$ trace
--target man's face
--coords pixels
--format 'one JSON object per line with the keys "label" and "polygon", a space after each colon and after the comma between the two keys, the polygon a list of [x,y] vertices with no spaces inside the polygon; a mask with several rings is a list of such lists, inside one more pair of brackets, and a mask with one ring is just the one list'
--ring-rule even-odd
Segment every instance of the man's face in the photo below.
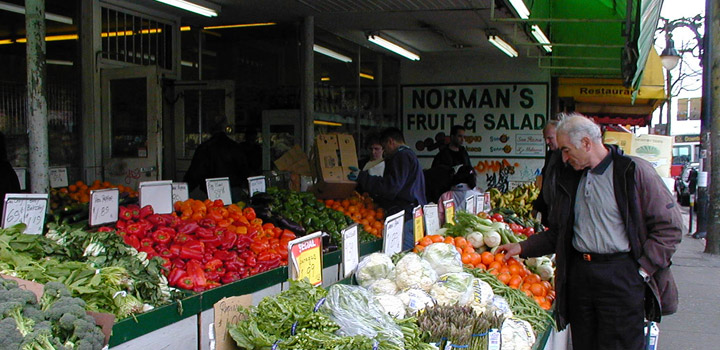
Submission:
{"label": "man's face", "polygon": [[552,126],[549,126],[543,130],[543,134],[546,144],[552,152],[553,151],[558,149],[558,142],[556,136],[556,127]]}
{"label": "man's face", "polygon": [[383,146],[379,144],[373,144],[370,146],[371,156],[372,160],[375,160],[382,159],[383,153]]}
{"label": "man's face", "polygon": [[582,139],[580,147],[576,147],[570,140],[569,136],[563,133],[557,134],[557,144],[562,153],[562,158],[563,162],[570,165],[576,170],[582,170],[590,166],[590,159],[589,155],[590,143],[587,137]]}
{"label": "man's face", "polygon": [[387,156],[390,156],[394,154],[398,147],[398,146],[397,142],[393,139],[392,138],[388,138],[388,139],[382,141],[382,147],[384,151]]}
{"label": "man's face", "polygon": [[451,135],[450,141],[452,145],[456,147],[461,147],[462,146],[464,142],[465,130],[458,130],[456,134],[457,135]]}

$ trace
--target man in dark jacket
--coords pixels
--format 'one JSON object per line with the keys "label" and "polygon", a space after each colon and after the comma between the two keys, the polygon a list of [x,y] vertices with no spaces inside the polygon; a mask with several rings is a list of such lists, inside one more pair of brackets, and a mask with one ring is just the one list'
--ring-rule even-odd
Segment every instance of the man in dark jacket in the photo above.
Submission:
{"label": "man in dark jacket", "polygon": [[434,201],[443,193],[450,189],[452,177],[456,169],[463,165],[467,166],[471,166],[468,153],[463,145],[464,144],[465,128],[459,125],[455,125],[451,127],[450,136],[450,143],[446,146],[442,147],[434,158],[430,169],[427,170],[426,175],[428,179],[426,190],[429,201]]}
{"label": "man in dark jacket", "polygon": [[673,314],[677,308],[677,289],[670,271],[671,258],[681,239],[681,215],[675,201],[654,169],[647,161],[634,157],[625,156],[616,146],[603,146],[599,127],[590,120],[580,115],[567,117],[557,126],[558,146],[562,153],[562,161],[568,165],[559,168],[549,230],[533,236],[524,242],[500,246],[498,250],[506,252],[506,257],[519,255],[526,258],[556,253],[556,319],[558,328],[564,329],[568,323],[572,325],[573,347],[577,349],[612,349],[637,350],[644,349],[643,319],[660,321],[661,315]]}
{"label": "man in dark jacket", "polygon": [[558,124],[558,120],[549,120],[543,130],[543,135],[547,148],[544,165],[541,172],[542,180],[542,184],[540,194],[533,203],[533,207],[534,211],[541,213],[542,221],[542,225],[549,226],[548,215],[551,209],[553,203],[555,183],[556,181],[555,174],[556,164],[560,162],[561,155],[558,149],[556,135],[556,129]]}
{"label": "man in dark jacket", "polygon": [[[6,144],[4,134],[0,132],[0,201],[4,201],[6,193],[19,193],[21,190],[19,181],[17,175],[14,170],[7,157]],[[3,211],[3,205],[0,203],[0,218],[2,217]]]}

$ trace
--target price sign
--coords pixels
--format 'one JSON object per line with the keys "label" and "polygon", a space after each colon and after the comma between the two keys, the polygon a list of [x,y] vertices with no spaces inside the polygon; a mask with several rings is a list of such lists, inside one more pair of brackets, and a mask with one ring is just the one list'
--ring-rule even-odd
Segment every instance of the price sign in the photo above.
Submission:
{"label": "price sign", "polygon": [[63,167],[54,167],[49,169],[49,176],[50,186],[53,188],[64,187],[68,187],[68,179],[67,168]]}
{"label": "price sign", "polygon": [[89,216],[89,225],[92,226],[115,222],[118,220],[119,202],[119,191],[116,187],[111,189],[95,190],[90,191]]}
{"label": "price sign", "polygon": [[26,168],[14,168],[14,170],[18,179],[20,185],[20,189],[22,190],[26,190]]}
{"label": "price sign", "polygon": [[289,271],[289,275],[290,279],[301,280],[307,278],[312,285],[317,286],[322,285],[322,243],[321,232],[314,233],[294,240],[288,243],[288,249],[291,265]]}
{"label": "price sign", "polygon": [[473,213],[477,214],[484,211],[484,195],[480,194],[476,194],[475,197],[475,204],[476,202],[475,212]]}
{"label": "price sign", "polygon": [[162,214],[168,214],[173,212],[172,191],[172,181],[166,180],[164,181],[159,181],[141,182],[139,185],[139,190],[140,206],[143,207],[147,205],[151,205],[155,213]]}
{"label": "price sign", "polygon": [[474,214],[475,212],[476,201],[475,200],[475,195],[471,195],[465,199],[465,210],[466,212]]}
{"label": "price sign", "polygon": [[418,206],[413,209],[413,222],[414,242],[417,244],[424,236],[424,228],[423,211],[422,206]]}
{"label": "price sign", "polygon": [[402,251],[403,240],[404,218],[405,211],[403,210],[390,216],[385,219],[383,234],[383,253],[389,256],[391,256]]}
{"label": "price sign", "polygon": [[26,226],[24,233],[31,234],[42,234],[49,198],[48,194],[15,194],[9,193],[5,195],[2,223],[2,228],[8,228],[23,222]]}
{"label": "price sign", "polygon": [[484,193],[483,206],[483,211],[487,213],[489,213],[492,209],[491,199],[490,192],[486,192]]}
{"label": "price sign", "polygon": [[500,350],[501,348],[501,334],[500,330],[494,328],[489,330],[488,335],[488,350]]}
{"label": "price sign", "polygon": [[454,224],[455,210],[454,200],[447,200],[443,202],[443,205],[445,209],[445,222],[447,223]]}
{"label": "price sign", "polygon": [[697,177],[697,187],[707,187],[708,183],[708,172],[703,171],[699,171]]}
{"label": "price sign", "polygon": [[429,204],[424,206],[423,207],[424,218],[425,223],[425,227],[428,235],[432,235],[436,234],[440,227],[439,225],[438,204]]}
{"label": "price sign", "polygon": [[266,192],[266,184],[265,177],[263,176],[256,176],[254,177],[249,177],[248,179],[249,185],[249,189],[250,197],[252,197],[255,193],[262,192]]}
{"label": "price sign", "polygon": [[358,239],[358,224],[354,224],[342,230],[342,261],[344,274],[345,278],[352,274],[358,264],[359,260]]}
{"label": "price sign", "polygon": [[172,182],[172,200],[173,204],[179,201],[183,202],[189,199],[189,195],[188,184],[183,182]]}
{"label": "price sign", "polygon": [[206,179],[206,183],[208,199],[213,201],[218,199],[222,201],[224,205],[228,205],[232,204],[229,179],[227,176],[222,178],[214,178]]}

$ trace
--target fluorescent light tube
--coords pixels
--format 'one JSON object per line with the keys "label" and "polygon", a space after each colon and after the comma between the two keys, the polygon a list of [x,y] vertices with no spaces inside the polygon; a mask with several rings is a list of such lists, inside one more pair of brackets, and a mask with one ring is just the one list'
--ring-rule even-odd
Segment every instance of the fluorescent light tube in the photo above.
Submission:
{"label": "fluorescent light tube", "polygon": [[71,61],[64,60],[60,60],[46,59],[46,64],[56,65],[73,66],[73,62]]}
{"label": "fluorescent light tube", "polygon": [[[4,2],[0,2],[0,10],[4,10],[12,12],[21,14],[25,14],[25,7],[17,5]],[[50,20],[57,22],[69,24],[73,24],[73,19],[69,17],[51,13],[45,12],[45,19]]]}
{"label": "fluorescent light tube", "polygon": [[375,35],[370,35],[368,38],[369,41],[375,44],[385,48],[398,54],[411,60],[416,61],[420,60],[419,55],[404,48],[379,36]]}
{"label": "fluorescent light tube", "polygon": [[346,63],[352,62],[352,59],[349,57],[341,54],[337,52],[316,44],[313,45],[313,50],[316,52]]}
{"label": "fluorescent light tube", "polygon": [[511,57],[518,57],[518,52],[509,44],[496,35],[490,35],[488,38],[489,42],[506,54]]}
{"label": "fluorescent light tube", "polygon": [[[532,25],[531,29],[531,33],[539,43],[544,44],[550,44],[550,40],[546,37],[544,33],[538,25]],[[542,47],[544,48],[546,52],[552,52],[552,46],[548,45],[543,45]]]}
{"label": "fluorescent light tube", "polygon": [[513,8],[517,14],[521,19],[528,19],[530,14],[530,12],[523,0],[509,0],[510,3]]}
{"label": "fluorescent light tube", "polygon": [[374,76],[370,74],[364,73],[359,73],[359,75],[362,79],[363,78],[371,80],[374,80]]}
{"label": "fluorescent light tube", "polygon": [[176,7],[195,13],[208,17],[214,17],[218,15],[217,11],[213,9],[193,3],[188,1],[182,0],[154,0],[168,5]]}
{"label": "fluorescent light tube", "polygon": [[319,120],[315,120],[312,122],[316,125],[336,126],[341,126],[344,124],[340,123],[327,121]]}
{"label": "fluorescent light tube", "polygon": [[326,76],[323,77],[322,76],[320,80],[323,81],[330,81],[331,79],[330,77]]}

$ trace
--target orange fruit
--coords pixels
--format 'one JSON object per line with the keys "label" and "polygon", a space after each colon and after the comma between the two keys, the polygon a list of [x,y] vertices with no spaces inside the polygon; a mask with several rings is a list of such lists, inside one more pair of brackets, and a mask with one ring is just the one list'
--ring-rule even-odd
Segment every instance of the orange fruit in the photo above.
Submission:
{"label": "orange fruit", "polygon": [[463,253],[475,253],[475,249],[470,245],[468,243],[463,249]]}
{"label": "orange fruit", "polygon": [[521,277],[517,275],[515,275],[511,277],[511,278],[508,285],[512,288],[518,288],[522,282],[523,281]]}
{"label": "orange fruit", "polygon": [[459,247],[464,248],[468,244],[466,239],[462,237],[455,237],[454,240],[456,246]]}
{"label": "orange fruit", "polygon": [[494,261],[487,265],[489,269],[491,269],[498,270],[498,274],[500,269],[503,266],[501,262]]}
{"label": "orange fruit", "polygon": [[497,275],[498,280],[507,285],[508,285],[511,279],[511,278],[510,274],[506,273],[501,273]]}
{"label": "orange fruit", "polygon": [[499,253],[495,254],[495,261],[500,261],[502,262],[504,260],[505,254],[503,253]]}
{"label": "orange fruit", "polygon": [[427,237],[423,237],[419,242],[419,245],[426,246],[428,246],[434,243],[430,238],[430,237],[425,236]]}
{"label": "orange fruit", "polygon": [[500,270],[498,270],[502,273],[506,273],[511,274],[510,271],[509,267],[505,265],[501,265]]}
{"label": "orange fruit", "polygon": [[491,253],[486,251],[481,254],[482,263],[487,266],[489,266],[492,262],[496,261],[494,259],[494,255]]}
{"label": "orange fruit", "polygon": [[530,286],[530,290],[533,294],[535,296],[545,297],[547,293],[547,291],[545,287],[540,283],[534,283]]}
{"label": "orange fruit", "polygon": [[426,236],[431,239],[433,243],[443,242],[444,239],[443,236],[435,234],[436,235],[432,235]]}
{"label": "orange fruit", "polygon": [[454,246],[455,244],[453,237],[447,237],[444,239],[444,243],[450,244]]}
{"label": "orange fruit", "polygon": [[509,263],[509,271],[511,275],[520,275],[522,268],[518,265],[510,265]]}
{"label": "orange fruit", "polygon": [[487,266],[482,263],[479,263],[475,265],[475,269],[476,268],[484,270],[487,270]]}
{"label": "orange fruit", "polygon": [[532,284],[535,283],[539,283],[541,280],[539,276],[539,275],[533,273],[531,274],[530,274],[524,278],[524,283]]}
{"label": "orange fruit", "polygon": [[474,267],[475,266],[481,263],[482,261],[481,255],[475,252],[471,252],[473,253],[470,253],[471,257],[471,260],[470,265],[471,263]]}

